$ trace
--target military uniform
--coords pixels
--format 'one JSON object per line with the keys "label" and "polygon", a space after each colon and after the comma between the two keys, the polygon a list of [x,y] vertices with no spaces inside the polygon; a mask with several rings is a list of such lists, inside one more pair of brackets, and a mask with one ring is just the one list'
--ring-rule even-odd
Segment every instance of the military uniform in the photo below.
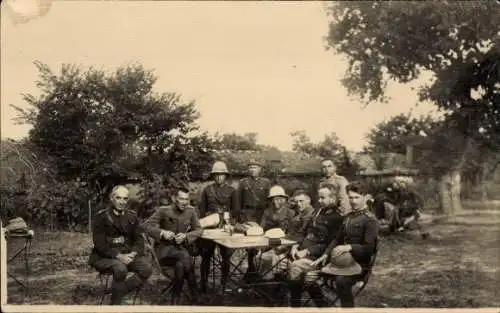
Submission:
{"label": "military uniform", "polygon": [[[337,237],[328,247],[325,252],[328,257],[336,245],[351,245],[352,249],[350,252],[355,261],[360,264],[363,269],[366,269],[370,262],[372,256],[375,251],[376,243],[378,236],[379,228],[379,224],[374,215],[366,209],[352,212],[347,216]],[[354,298],[352,292],[352,286],[363,277],[364,273],[353,276],[336,276],[336,282],[337,290],[341,303],[342,307],[354,307]]]}
{"label": "military uniform", "polygon": [[[112,273],[113,277],[112,290],[112,304],[120,304],[124,296],[129,292],[137,288],[145,282],[152,274],[152,266],[150,261],[144,254],[144,250],[145,244],[142,230],[139,224],[139,219],[134,211],[128,210],[121,212],[108,208],[97,213],[94,219],[93,226],[93,238],[94,246],[89,261],[90,265],[100,272]],[[116,258],[118,254],[126,254],[133,252],[137,253],[132,262],[127,265]],[[129,278],[126,279],[128,271],[136,273]]]}
{"label": "military uniform", "polygon": [[286,205],[278,211],[274,208],[270,207],[265,210],[262,216],[260,224],[264,231],[274,228],[281,228],[287,234],[292,218],[297,214],[291,209]]}
{"label": "military uniform", "polygon": [[[226,183],[219,185],[213,183],[205,187],[203,191],[202,191],[199,209],[201,215],[206,216],[215,213],[221,214],[225,211],[229,211],[233,218],[238,216],[239,209],[239,205],[237,193],[233,187]],[[211,260],[215,251],[215,244],[213,241],[201,239],[200,244],[202,247],[202,260],[200,268],[201,284],[202,293],[206,291]],[[230,267],[230,251],[221,246],[219,250],[222,256],[222,280],[221,285],[227,278]]]}
{"label": "military uniform", "polygon": [[335,187],[337,191],[336,195],[339,202],[340,208],[343,213],[348,213],[351,209],[350,203],[347,194],[346,187],[349,182],[345,177],[335,174],[329,177],[323,177],[320,181],[318,185],[318,189],[326,186],[331,185]]}
{"label": "military uniform", "polygon": [[304,239],[303,237],[306,231],[306,227],[307,227],[314,211],[314,209],[311,205],[302,211],[295,215],[292,219],[290,223],[290,227],[288,228],[287,237],[292,240],[300,242]]}
{"label": "military uniform", "polygon": [[[190,206],[184,210],[180,210],[175,203],[170,205],[159,207],[143,225],[146,233],[150,236],[155,239],[155,249],[158,260],[162,265],[175,267],[175,273],[174,286],[173,290],[174,294],[173,300],[180,297],[184,281],[184,277],[186,277],[191,291],[193,294],[193,298],[197,298],[197,289],[194,263],[189,251],[189,246],[194,244],[195,240],[200,236],[202,232],[197,214],[195,208]],[[186,242],[177,245],[174,240],[165,241],[161,236],[161,230],[171,231],[176,234],[181,233],[186,233]]]}
{"label": "military uniform", "polygon": [[[290,284],[291,300],[291,307],[300,307],[301,303],[300,297],[305,287],[307,291],[319,307],[326,307],[326,301],[324,301],[321,290],[317,284],[310,284],[304,286],[302,279],[302,274],[306,272],[310,267],[311,263],[323,254],[328,245],[336,236],[343,222],[343,217],[339,212],[336,206],[328,207],[316,209],[313,213],[306,226],[302,235],[304,239],[300,242],[298,250],[308,249],[309,255],[304,258],[296,260],[290,264],[289,271],[292,275]],[[299,276],[294,273],[301,273]]]}
{"label": "military uniform", "polygon": [[239,185],[239,195],[241,206],[240,222],[245,222],[249,221],[260,222],[263,212],[267,206],[267,197],[272,184],[267,178],[261,177],[247,177],[240,180]]}

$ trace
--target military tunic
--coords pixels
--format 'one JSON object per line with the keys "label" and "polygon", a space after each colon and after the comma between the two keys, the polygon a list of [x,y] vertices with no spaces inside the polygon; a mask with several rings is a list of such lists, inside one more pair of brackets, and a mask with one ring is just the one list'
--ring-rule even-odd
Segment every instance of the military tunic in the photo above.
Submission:
{"label": "military tunic", "polygon": [[264,212],[261,219],[260,225],[263,229],[265,231],[272,228],[281,228],[287,234],[292,219],[296,213],[286,205],[278,211],[272,207],[267,208]]}
{"label": "military tunic", "polygon": [[338,245],[351,245],[352,249],[350,252],[352,256],[362,267],[367,267],[374,252],[379,231],[379,223],[373,214],[368,211],[368,207],[364,210],[351,212],[346,218],[336,238],[330,244],[324,253],[329,256],[334,247]]}
{"label": "military tunic", "polygon": [[185,233],[187,242],[184,246],[194,243],[195,240],[200,237],[202,231],[195,208],[190,206],[183,211],[177,208],[176,204],[171,204],[172,205],[158,207],[154,213],[148,219],[143,225],[146,233],[150,236],[155,239],[155,247],[157,251],[157,255],[159,259],[167,256],[164,247],[171,247],[176,245],[173,239],[168,241],[161,240],[161,230],[171,231],[176,234],[181,233]]}
{"label": "military tunic", "polygon": [[199,205],[200,216],[203,217],[215,213],[221,214],[226,211],[230,212],[231,216],[237,217],[239,213],[239,203],[238,199],[237,192],[233,187],[226,183],[219,185],[215,183],[212,183],[203,189]]}
{"label": "military tunic", "polygon": [[331,206],[317,209],[312,213],[312,217],[305,228],[303,236],[304,238],[299,246],[299,250],[308,249],[309,251],[309,259],[315,259],[322,255],[322,254],[328,245],[336,236],[343,222],[343,218],[339,213],[337,207]]}
{"label": "military tunic", "polygon": [[105,258],[114,259],[120,253],[124,254],[134,251],[140,255],[144,254],[144,241],[142,229],[139,224],[139,220],[135,212],[130,210],[126,210],[120,214],[110,208],[100,211],[95,215],[93,226],[93,239],[94,245],[90,262],[94,261],[101,258]]}
{"label": "military tunic", "polygon": [[259,177],[254,178],[252,177],[247,177],[240,180],[238,192],[241,206],[240,222],[252,221],[256,222],[260,221],[263,213],[267,206],[267,199],[271,184],[267,178]]}
{"label": "military tunic", "polygon": [[309,222],[313,215],[314,209],[311,205],[302,211],[295,215],[292,219],[289,226],[287,234],[287,238],[300,242],[304,239],[303,237]]}

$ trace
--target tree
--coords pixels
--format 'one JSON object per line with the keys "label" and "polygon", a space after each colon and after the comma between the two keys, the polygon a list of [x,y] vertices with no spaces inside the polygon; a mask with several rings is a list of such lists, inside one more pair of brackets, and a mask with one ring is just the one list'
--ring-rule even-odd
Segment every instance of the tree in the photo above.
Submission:
{"label": "tree", "polygon": [[[487,150],[497,154],[498,147],[490,144],[500,142],[499,130],[500,72],[499,68],[500,50],[500,36],[497,25],[500,18],[500,11],[495,1],[454,2],[450,1],[392,2],[339,2],[333,4],[327,9],[332,18],[327,39],[328,46],[337,53],[348,56],[349,64],[343,83],[351,95],[356,95],[368,102],[386,101],[385,88],[389,81],[405,83],[421,78],[423,72],[432,74],[433,79],[430,83],[421,85],[419,91],[420,99],[434,102],[446,115],[441,130],[450,132],[457,138],[453,142],[443,141],[443,133],[436,132],[437,137],[430,139],[436,149],[445,147],[457,154],[433,154],[431,160],[440,161],[433,174],[441,179],[442,206],[451,206],[449,212],[453,213],[461,209],[460,198],[460,179],[466,158],[474,148],[473,140]],[[480,90],[480,97],[474,99],[470,92]]]}
{"label": "tree", "polygon": [[339,141],[338,136],[334,133],[326,134],[321,142],[313,143],[304,130],[296,131],[290,133],[293,139],[293,143],[292,147],[293,151],[304,154],[310,157],[315,157],[319,159],[324,158],[332,159],[337,164],[339,173],[341,173],[349,177],[353,177],[360,168],[356,162],[349,154],[347,150]]}
{"label": "tree", "polygon": [[92,192],[101,193],[109,191],[108,183],[117,183],[134,173],[138,173],[145,183],[153,179],[153,173],[161,175],[167,182],[167,176],[187,180],[189,175],[197,172],[211,163],[212,141],[206,133],[195,135],[198,127],[195,123],[199,115],[195,109],[195,102],[184,103],[179,95],[174,93],[157,93],[152,90],[157,79],[151,70],[144,69],[139,63],[121,67],[111,73],[91,68],[85,70],[74,65],[66,64],[62,65],[60,73],[53,73],[48,66],[39,62],[34,62],[39,71],[39,79],[36,83],[42,94],[38,96],[27,94],[22,98],[31,106],[28,110],[13,106],[19,111],[18,122],[32,124],[28,139],[43,154],[49,156],[57,177],[61,181],[81,180],[88,183]]}
{"label": "tree", "polygon": [[258,134],[253,132],[245,133],[245,134],[241,135],[234,133],[228,133],[222,134],[216,133],[215,138],[218,149],[223,150],[253,151],[260,150],[261,146],[257,142]]}

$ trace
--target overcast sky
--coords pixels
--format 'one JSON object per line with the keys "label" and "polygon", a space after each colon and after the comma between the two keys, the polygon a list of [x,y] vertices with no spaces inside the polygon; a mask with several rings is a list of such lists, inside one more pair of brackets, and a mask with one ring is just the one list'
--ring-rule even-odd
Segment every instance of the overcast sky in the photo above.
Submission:
{"label": "overcast sky", "polygon": [[109,1],[55,1],[45,17],[22,24],[14,24],[2,9],[1,34],[1,125],[2,137],[20,138],[27,134],[27,126],[15,126],[11,120],[15,113],[7,104],[24,105],[20,93],[37,93],[34,82],[38,76],[33,60],[40,60],[54,69],[67,62],[109,69],[131,62],[138,61],[158,74],[157,91],[173,91],[181,93],[186,100],[195,100],[201,116],[199,123],[202,128],[210,132],[257,132],[261,143],[291,149],[290,131],[305,129],[313,140],[320,140],[326,133],[335,132],[349,149],[358,150],[364,145],[364,134],[376,123],[396,114],[413,110],[415,114],[426,113],[434,108],[429,104],[421,104],[416,107],[417,99],[410,86],[392,85],[388,94],[394,99],[388,104],[374,104],[367,107],[354,99],[350,99],[340,82],[346,67],[346,61],[324,48],[323,38],[327,33],[328,21],[321,2],[254,3],[250,2],[187,2]]}

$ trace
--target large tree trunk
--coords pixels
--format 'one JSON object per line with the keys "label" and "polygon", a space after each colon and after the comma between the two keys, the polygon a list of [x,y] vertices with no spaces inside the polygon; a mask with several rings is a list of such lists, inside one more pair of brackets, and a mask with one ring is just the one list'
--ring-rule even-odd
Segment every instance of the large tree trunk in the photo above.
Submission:
{"label": "large tree trunk", "polygon": [[441,209],[444,214],[449,215],[454,215],[458,213],[463,210],[461,199],[461,174],[459,169],[456,169],[444,175],[441,179],[439,186],[440,199]]}

